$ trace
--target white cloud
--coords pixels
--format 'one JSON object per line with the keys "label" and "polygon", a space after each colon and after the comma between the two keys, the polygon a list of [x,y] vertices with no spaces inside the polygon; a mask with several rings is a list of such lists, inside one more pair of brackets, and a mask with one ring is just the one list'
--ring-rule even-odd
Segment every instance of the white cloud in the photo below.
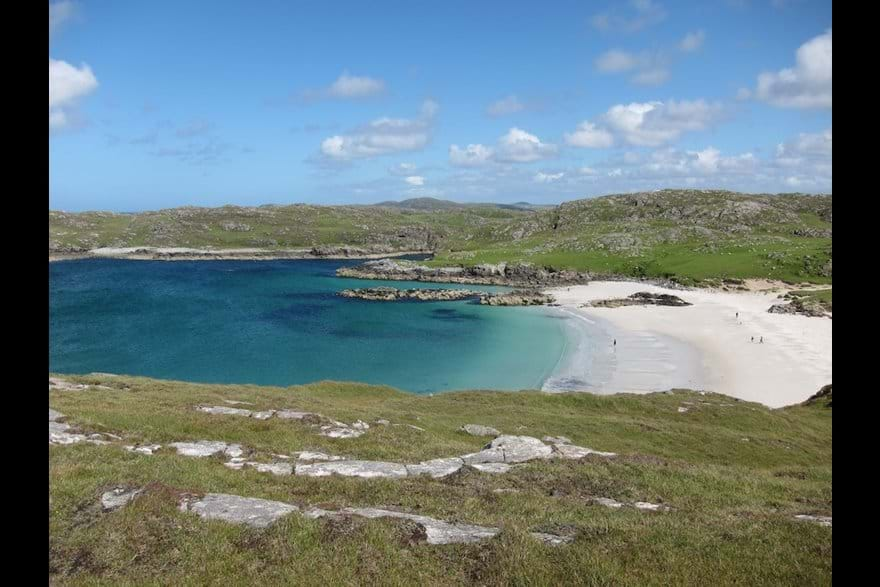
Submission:
{"label": "white cloud", "polygon": [[666,51],[659,50],[636,53],[632,53],[619,49],[612,49],[600,55],[594,62],[596,69],[602,73],[610,74],[633,73],[630,78],[631,82],[640,85],[658,85],[667,81],[670,76],[669,68],[670,59]]}
{"label": "white cloud", "polygon": [[433,118],[438,108],[435,102],[427,100],[422,105],[420,117],[413,119],[396,119],[385,117],[377,119],[347,134],[328,137],[321,144],[321,151],[324,156],[335,161],[346,161],[354,159],[369,158],[388,154],[418,150],[424,148],[429,142],[433,127]]}
{"label": "white cloud", "polygon": [[544,143],[536,136],[515,127],[500,138],[496,156],[500,161],[519,162],[530,162],[548,158],[556,155],[557,149],[555,145]]}
{"label": "white cloud", "polygon": [[494,153],[493,149],[480,144],[470,144],[463,149],[454,144],[449,147],[449,160],[452,165],[466,167],[473,167],[482,166],[490,163]]}
{"label": "white cloud", "polygon": [[489,105],[487,109],[487,114],[494,117],[507,115],[521,111],[525,109],[525,105],[514,95],[510,95]]}
{"label": "white cloud", "polygon": [[573,133],[566,133],[564,136],[567,144],[575,147],[598,148],[606,148],[612,146],[614,141],[613,136],[609,131],[596,127],[596,125],[587,121],[583,121]]}
{"label": "white cloud", "polygon": [[415,186],[423,186],[425,182],[425,178],[421,176],[410,176],[405,178],[405,182],[410,185]]}
{"label": "white cloud", "polygon": [[340,76],[328,89],[328,94],[333,97],[340,98],[356,98],[372,96],[381,93],[385,91],[385,82],[381,80],[364,76],[352,76],[345,70]]}
{"label": "white cloud", "polygon": [[88,65],[83,64],[78,68],[64,61],[49,58],[49,122],[50,130],[55,130],[67,127],[70,120],[70,109],[74,107],[78,99],[94,91],[98,85],[97,80]]}
{"label": "white cloud", "polygon": [[684,52],[692,52],[701,48],[705,40],[705,33],[702,29],[688,34],[679,42],[679,49]]}
{"label": "white cloud", "polygon": [[724,112],[719,104],[711,104],[701,100],[694,101],[634,103],[614,106],[601,118],[609,130],[627,143],[638,146],[657,146],[678,139],[684,132],[704,130],[717,121]]}
{"label": "white cloud", "polygon": [[74,17],[77,11],[77,4],[69,0],[64,0],[49,4],[49,32],[50,38],[63,25]]}
{"label": "white cloud", "polygon": [[639,57],[631,53],[617,49],[612,49],[600,55],[595,61],[595,66],[600,72],[607,73],[616,73],[628,71],[637,67],[640,61]]}
{"label": "white cloud", "polygon": [[799,47],[796,53],[796,63],[794,68],[786,68],[774,73],[766,72],[758,75],[756,97],[773,105],[788,108],[832,108],[832,31],[830,30],[808,41]]}
{"label": "white cloud", "polygon": [[832,160],[832,128],[819,133],[802,133],[792,140],[777,145],[775,156],[775,163],[780,167],[789,169],[797,168],[809,170],[830,176]]}
{"label": "white cloud", "polygon": [[640,72],[631,78],[632,82],[639,85],[646,85],[653,86],[660,85],[668,81],[670,74],[668,69],[661,67],[651,69],[647,69]]}
{"label": "white cloud", "polygon": [[629,8],[622,15],[618,10],[595,14],[591,21],[595,28],[602,31],[616,31],[632,33],[656,24],[665,19],[666,13],[662,6],[652,0],[631,0],[627,3]]}
{"label": "white cloud", "polygon": [[552,174],[546,174],[540,171],[533,176],[534,181],[540,183],[551,183],[557,181],[562,178],[566,174],[563,172]]}

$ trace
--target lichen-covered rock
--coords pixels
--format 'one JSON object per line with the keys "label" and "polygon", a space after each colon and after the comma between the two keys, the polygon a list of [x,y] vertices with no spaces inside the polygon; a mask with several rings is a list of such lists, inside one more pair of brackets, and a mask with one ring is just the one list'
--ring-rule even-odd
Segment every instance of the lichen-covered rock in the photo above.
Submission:
{"label": "lichen-covered rock", "polygon": [[427,474],[434,478],[442,478],[457,472],[465,464],[461,458],[454,457],[450,458],[440,458],[422,462],[416,465],[405,465],[409,475],[416,476],[423,474]]}
{"label": "lichen-covered rock", "polygon": [[241,446],[236,444],[230,444],[220,441],[211,441],[203,440],[195,442],[181,442],[171,443],[170,446],[174,447],[180,455],[198,457],[207,457],[223,453],[231,457],[240,457],[243,453]]}
{"label": "lichen-covered rock", "polygon": [[485,449],[500,449],[503,454],[503,462],[508,463],[520,463],[536,459],[542,459],[549,458],[553,452],[553,448],[545,444],[537,438],[526,436],[502,435],[493,440]]}
{"label": "lichen-covered rock", "polygon": [[223,494],[207,494],[203,498],[193,501],[184,501],[181,505],[181,511],[192,511],[204,519],[213,520],[220,520],[231,523],[242,524],[257,528],[263,528],[267,527],[282,517],[299,510],[297,506],[281,502]]}
{"label": "lichen-covered rock", "polygon": [[102,494],[101,499],[101,504],[102,508],[105,512],[117,509],[125,505],[143,492],[143,489],[135,488],[118,487]]}
{"label": "lichen-covered rock", "polygon": [[489,463],[476,463],[469,465],[473,468],[481,472],[493,474],[503,474],[509,472],[511,465],[506,463],[497,463],[491,462]]}

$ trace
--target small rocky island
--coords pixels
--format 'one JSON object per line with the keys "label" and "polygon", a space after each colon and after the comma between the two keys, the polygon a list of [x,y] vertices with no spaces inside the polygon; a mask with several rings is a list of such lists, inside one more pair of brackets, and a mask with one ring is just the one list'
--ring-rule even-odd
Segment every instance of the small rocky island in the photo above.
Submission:
{"label": "small rocky island", "polygon": [[637,305],[651,305],[680,307],[693,305],[672,294],[659,294],[648,292],[637,292],[625,298],[621,298],[600,300],[596,300],[587,305],[594,307],[603,307],[612,308]]}
{"label": "small rocky island", "polygon": [[390,287],[375,287],[371,288],[345,289],[339,292],[341,297],[356,298],[372,301],[456,301],[468,299],[479,300],[479,304],[498,306],[519,306],[542,305],[552,303],[555,299],[548,294],[537,291],[523,290],[499,293],[491,293],[462,289],[425,289],[421,288],[401,289]]}

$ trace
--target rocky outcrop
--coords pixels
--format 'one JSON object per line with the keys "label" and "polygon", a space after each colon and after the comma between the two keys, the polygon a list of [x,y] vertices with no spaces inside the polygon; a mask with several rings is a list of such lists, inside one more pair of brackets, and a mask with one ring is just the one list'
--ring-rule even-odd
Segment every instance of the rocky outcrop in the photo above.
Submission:
{"label": "rocky outcrop", "polygon": [[363,299],[373,301],[454,301],[480,297],[480,292],[462,289],[401,289],[390,287],[377,287],[374,288],[348,289],[340,291],[338,295],[343,297]]}
{"label": "rocky outcrop", "polygon": [[678,307],[688,306],[693,305],[672,294],[660,294],[648,292],[637,292],[626,298],[599,300],[592,301],[588,305],[594,307],[602,307],[613,308],[625,306],[642,305],[652,305]]}
{"label": "rocky outcrop", "polygon": [[587,283],[591,279],[591,274],[567,270],[556,270],[527,263],[519,264],[483,264],[461,267],[431,267],[411,261],[383,259],[366,262],[356,267],[344,267],[337,270],[337,276],[364,279],[397,280],[407,280],[475,284],[488,284],[538,287]]}
{"label": "rocky outcrop", "polygon": [[824,307],[818,302],[811,300],[799,298],[795,298],[787,303],[774,304],[767,310],[769,313],[782,314],[797,314],[812,317],[824,317],[829,314]]}
{"label": "rocky outcrop", "polygon": [[832,384],[829,384],[822,387],[819,391],[803,402],[803,405],[823,404],[825,407],[832,408]]}
{"label": "rocky outcrop", "polygon": [[550,304],[555,302],[555,298],[548,294],[537,291],[513,291],[513,292],[482,294],[480,297],[480,304],[496,306],[520,306],[543,305]]}

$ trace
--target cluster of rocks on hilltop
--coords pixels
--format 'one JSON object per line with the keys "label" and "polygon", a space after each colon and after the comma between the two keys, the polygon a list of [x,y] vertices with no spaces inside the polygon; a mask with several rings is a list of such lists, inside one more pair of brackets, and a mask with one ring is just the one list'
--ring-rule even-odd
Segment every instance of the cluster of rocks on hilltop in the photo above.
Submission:
{"label": "cluster of rocks on hilltop", "polygon": [[461,267],[430,267],[409,260],[379,259],[366,262],[356,267],[344,267],[337,270],[337,275],[343,277],[384,280],[408,280],[476,284],[484,284],[530,286],[534,287],[582,284],[590,281],[592,274],[568,270],[556,270],[527,263],[515,264],[502,263],[494,264],[483,264]]}
{"label": "cluster of rocks on hilltop", "polygon": [[636,305],[652,305],[680,307],[693,305],[672,294],[662,294],[647,292],[637,292],[625,298],[621,298],[598,300],[593,301],[586,305],[594,307],[606,307],[611,308]]}
{"label": "cluster of rocks on hilltop", "polygon": [[554,302],[553,296],[537,291],[522,290],[510,292],[496,293],[491,293],[462,289],[401,289],[390,287],[377,287],[373,288],[346,289],[339,292],[340,297],[357,298],[372,301],[455,301],[469,299],[478,299],[480,304],[498,306],[517,306],[542,305]]}

